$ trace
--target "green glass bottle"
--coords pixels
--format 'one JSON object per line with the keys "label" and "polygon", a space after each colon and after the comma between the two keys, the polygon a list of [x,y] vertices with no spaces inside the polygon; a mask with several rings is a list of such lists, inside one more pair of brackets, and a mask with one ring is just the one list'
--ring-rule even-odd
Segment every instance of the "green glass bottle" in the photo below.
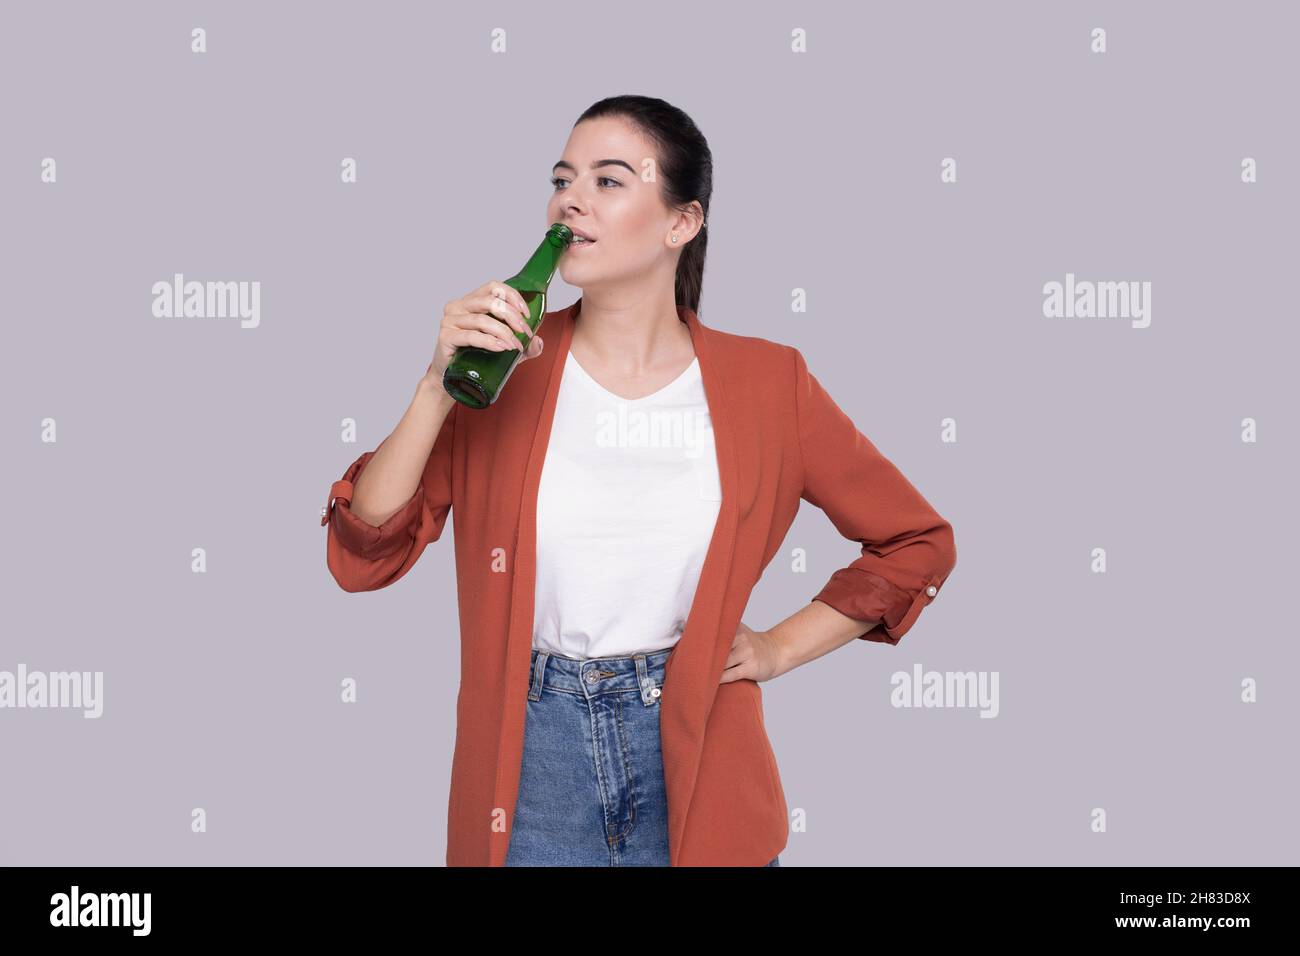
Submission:
{"label": "green glass bottle", "polygon": [[[471,408],[482,409],[495,402],[522,355],[522,350],[511,349],[496,351],[470,346],[461,346],[444,372],[443,387],[457,401]],[[544,239],[520,272],[504,282],[520,293],[529,308],[527,323],[535,336],[546,313],[546,293],[561,256],[573,239],[572,230],[560,223],[554,223],[549,228]],[[520,332],[514,335],[527,347],[533,337],[524,340]]]}

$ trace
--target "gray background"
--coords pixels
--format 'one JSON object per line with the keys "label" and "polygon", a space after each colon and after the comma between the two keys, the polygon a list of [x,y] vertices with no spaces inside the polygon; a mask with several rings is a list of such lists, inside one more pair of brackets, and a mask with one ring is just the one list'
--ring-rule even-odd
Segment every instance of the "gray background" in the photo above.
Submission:
{"label": "gray background", "polygon": [[[393,429],[429,359],[443,302],[520,266],[544,231],[549,173],[579,112],[598,98],[628,92],[661,96],[692,114],[710,140],[717,166],[702,322],[798,346],[835,399],[956,528],[959,563],[944,591],[897,647],[858,641],[765,685],[766,717],[790,806],[808,819],[782,854],[782,864],[1296,864],[1295,740],[1300,652],[1288,613],[1296,569],[1295,233],[1297,204],[1295,6],[1269,3],[611,4],[6,3],[0,28],[0,220],[6,313],[0,392],[6,500],[0,669],[104,671],[106,712],[0,710],[0,862],[11,864],[442,864],[459,667],[451,529],[395,587],[348,595],[328,576],[319,510],[334,479]],[[744,614],[750,627],[768,628],[798,609],[858,551],[807,503]],[[236,319],[154,319],[150,286],[176,271],[190,279],[262,282],[262,326],[243,330]],[[999,672],[1000,715],[890,707],[890,674],[919,662],[926,670]],[[1077,278],[1152,282],[1152,320],[1043,318],[1042,285]],[[359,704],[338,702],[343,678],[359,680]],[[359,183],[339,183],[345,156],[358,158]],[[1239,182],[1244,156],[1259,161],[1259,183]],[[208,53],[190,53],[192,27],[208,29]],[[1089,52],[1094,26],[1107,28],[1109,53]],[[945,156],[959,161],[956,185],[938,182]],[[1092,548],[1108,549],[1108,574],[1090,572]],[[191,548],[207,548],[208,573],[190,572]],[[58,419],[58,444],[39,441],[44,417]],[[45,156],[58,160],[58,184],[39,182]],[[344,417],[359,421],[356,445],[338,439]],[[808,53],[789,52],[794,27],[808,30]],[[1239,441],[1246,416],[1259,421],[1258,444]],[[1259,703],[1239,701],[1244,678],[1258,680]],[[206,808],[208,832],[191,833],[191,808]],[[793,288],[808,290],[808,313],[790,312]],[[507,30],[508,53],[489,52],[494,27]],[[791,549],[808,550],[807,573],[790,571]],[[1092,808],[1106,808],[1108,832],[1090,832]],[[553,309],[578,295],[556,278]],[[958,442],[939,441],[944,418],[957,420]]]}

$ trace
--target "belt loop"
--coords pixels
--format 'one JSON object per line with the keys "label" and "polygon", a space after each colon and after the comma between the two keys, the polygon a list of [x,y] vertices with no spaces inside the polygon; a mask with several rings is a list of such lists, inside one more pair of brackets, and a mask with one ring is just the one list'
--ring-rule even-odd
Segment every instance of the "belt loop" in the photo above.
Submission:
{"label": "belt loop", "polygon": [[534,701],[540,700],[542,691],[544,673],[549,653],[543,650],[538,652],[534,665],[533,674],[528,697]]}
{"label": "belt loop", "polygon": [[661,692],[649,672],[645,653],[639,653],[634,656],[639,686],[644,706],[649,707],[654,706],[657,702]]}

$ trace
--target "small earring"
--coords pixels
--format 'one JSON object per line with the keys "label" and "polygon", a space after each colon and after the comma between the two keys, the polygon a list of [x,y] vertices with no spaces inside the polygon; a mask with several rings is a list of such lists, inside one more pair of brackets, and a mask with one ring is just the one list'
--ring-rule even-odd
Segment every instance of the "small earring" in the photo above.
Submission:
{"label": "small earring", "polygon": [[675,243],[678,239],[677,235],[673,234],[675,235],[672,235],[671,241]]}

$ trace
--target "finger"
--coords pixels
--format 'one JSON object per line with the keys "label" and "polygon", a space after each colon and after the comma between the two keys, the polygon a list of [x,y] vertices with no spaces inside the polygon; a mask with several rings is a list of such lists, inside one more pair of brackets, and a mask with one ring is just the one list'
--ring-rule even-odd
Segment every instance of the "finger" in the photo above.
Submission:
{"label": "finger", "polygon": [[743,679],[748,676],[744,673],[745,668],[742,664],[733,667],[725,668],[721,676],[719,683],[725,683]]}
{"label": "finger", "polygon": [[507,301],[490,294],[471,301],[471,306],[477,306],[480,312],[492,315],[507,323],[510,327],[524,335],[529,336],[533,333],[526,320],[528,312],[519,308]]}
{"label": "finger", "polygon": [[454,316],[453,328],[472,329],[484,332],[497,337],[509,348],[518,348],[522,351],[523,343],[509,325],[493,316],[470,312]]}
{"label": "finger", "polygon": [[508,348],[514,348],[522,352],[525,346],[518,333],[513,328],[503,321],[491,316],[479,316],[480,329],[494,335],[499,336]]}
{"label": "finger", "polygon": [[483,284],[467,297],[467,299],[478,295],[485,294],[492,295],[494,290],[504,289],[507,288],[505,282],[498,278],[492,278]]}
{"label": "finger", "polygon": [[466,345],[496,351],[501,351],[516,347],[519,341],[502,325],[489,317],[483,317],[483,321],[496,326],[496,328],[476,328],[471,326],[454,328],[447,334],[447,343],[453,349]]}
{"label": "finger", "polygon": [[531,313],[529,306],[522,293],[513,287],[502,283],[495,283],[489,291],[490,295],[506,301],[526,317]]}
{"label": "finger", "polygon": [[733,647],[730,651],[724,664],[724,668],[731,667],[749,660],[749,655],[747,649],[737,648]]}

